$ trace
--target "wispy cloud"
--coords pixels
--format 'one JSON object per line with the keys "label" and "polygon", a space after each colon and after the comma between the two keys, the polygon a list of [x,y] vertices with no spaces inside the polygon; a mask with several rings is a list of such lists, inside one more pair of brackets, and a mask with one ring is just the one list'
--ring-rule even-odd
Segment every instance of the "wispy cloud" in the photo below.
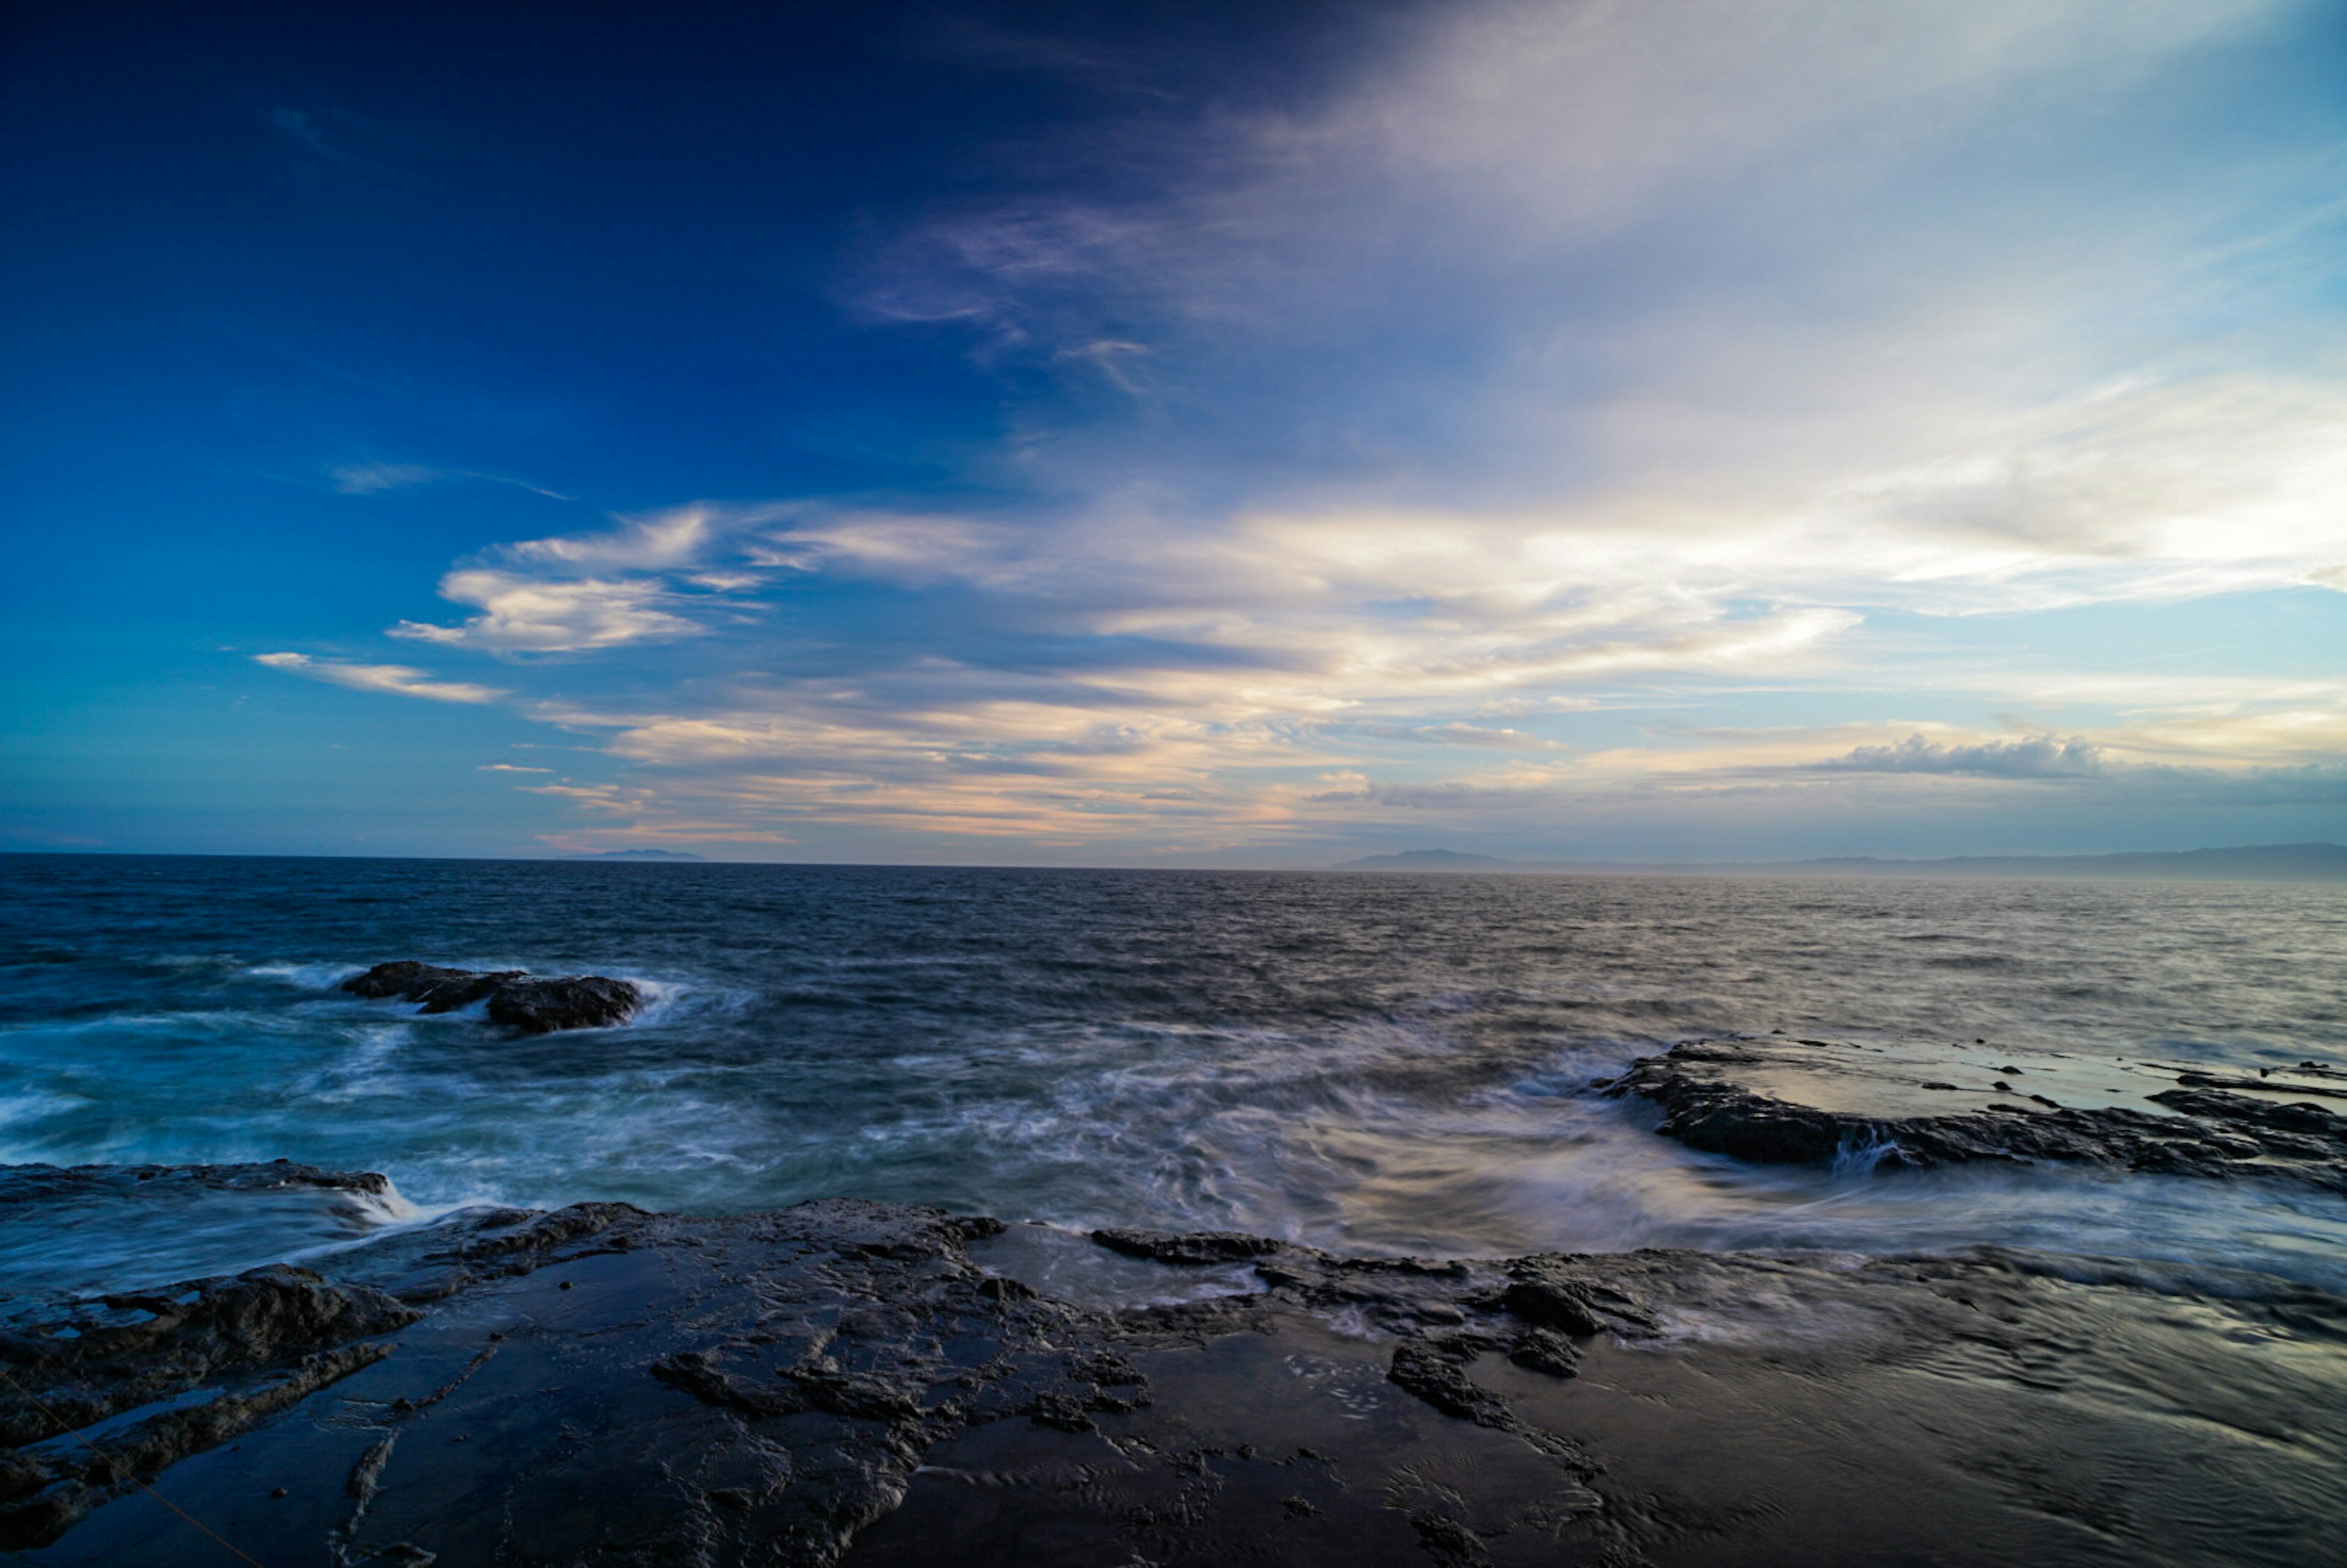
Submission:
{"label": "wispy cloud", "polygon": [[567,501],[576,498],[518,478],[466,469],[436,467],[413,463],[358,463],[335,466],[327,472],[334,489],[344,495],[370,495],[450,479],[469,479],[510,486],[548,498]]}
{"label": "wispy cloud", "polygon": [[428,483],[443,477],[445,471],[420,465],[372,463],[337,466],[329,471],[335,490],[346,495],[367,495]]}
{"label": "wispy cloud", "polygon": [[319,659],[296,652],[282,651],[253,655],[253,662],[303,677],[361,691],[389,693],[449,702],[481,704],[492,702],[509,694],[505,691],[474,683],[439,680],[420,670],[403,665],[357,663]]}
{"label": "wispy cloud", "polygon": [[673,568],[693,564],[726,529],[741,528],[765,515],[764,509],[732,515],[706,504],[681,507],[651,514],[620,518],[616,528],[600,533],[529,540],[508,547],[507,553],[517,561],[561,570],[602,571]]}
{"label": "wispy cloud", "polygon": [[555,784],[539,785],[516,785],[522,792],[566,798],[581,809],[597,813],[632,815],[642,814],[649,797],[645,792],[613,784],[579,785]]}

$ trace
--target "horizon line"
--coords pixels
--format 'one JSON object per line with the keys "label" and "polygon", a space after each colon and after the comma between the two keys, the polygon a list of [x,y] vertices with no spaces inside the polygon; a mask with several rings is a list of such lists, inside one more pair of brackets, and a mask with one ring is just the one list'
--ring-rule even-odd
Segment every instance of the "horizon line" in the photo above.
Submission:
{"label": "horizon line", "polygon": [[[431,862],[538,865],[736,866],[851,869],[1319,873],[1386,874],[1415,870],[1445,875],[1737,875],[1808,866],[1855,866],[1911,867],[1992,864],[2069,864],[2297,851],[2328,851],[2347,858],[2347,845],[2327,840],[2197,846],[2177,850],[1971,853],[1927,857],[1842,854],[1763,860],[1640,860],[1518,859],[1440,849],[1378,852],[1341,862],[1307,865],[1180,866],[1109,862],[778,860],[719,858],[687,851],[638,858],[620,851],[543,854],[302,853],[52,847],[0,848],[0,857],[172,858]],[[1463,864],[1446,866],[1381,866],[1370,863],[1419,856],[1455,857]]]}

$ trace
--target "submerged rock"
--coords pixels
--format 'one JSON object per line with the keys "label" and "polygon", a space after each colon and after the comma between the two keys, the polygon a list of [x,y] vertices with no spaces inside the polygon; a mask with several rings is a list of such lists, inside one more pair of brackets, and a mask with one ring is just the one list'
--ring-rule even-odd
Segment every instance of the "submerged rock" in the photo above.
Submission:
{"label": "submerged rock", "polygon": [[[2016,1096],[2002,1080],[1984,1087],[1989,1102],[1975,1111],[1912,1112],[1904,1091],[1952,1091],[1960,1086],[1915,1077],[1930,1055],[1910,1061],[1886,1051],[1833,1050],[1827,1041],[1693,1041],[1636,1062],[1604,1092],[1647,1100],[1665,1112],[1659,1131],[1693,1147],[1757,1163],[1823,1164],[1845,1160],[1886,1168],[1924,1168],[1977,1163],[2086,1163],[2136,1171],[2208,1177],[2273,1175],[2347,1194],[2347,1119],[2320,1105],[2250,1097],[2219,1089],[2178,1087],[2137,1093],[2140,1104],[2064,1105],[2044,1095]],[[2256,1081],[2257,1088],[2287,1094],[2287,1081]],[[2188,1072],[2161,1078],[2170,1083],[2206,1081]]]}
{"label": "submerged rock", "polygon": [[420,1003],[420,1012],[442,1013],[485,1000],[490,1020],[524,1034],[535,1034],[569,1029],[604,1027],[624,1021],[640,1009],[644,999],[641,989],[630,981],[598,976],[532,978],[524,971],[477,972],[406,960],[382,963],[342,983],[342,990],[372,999],[396,998]]}
{"label": "submerged rock", "polygon": [[1111,1231],[1051,1244],[1162,1260],[1169,1276],[1246,1266],[1261,1291],[1115,1310],[1076,1307],[985,1266],[1015,1255],[998,1224],[926,1208],[835,1199],[723,1219],[651,1214],[620,1204],[481,1212],[337,1255],[331,1277],[279,1268],[11,1321],[0,1358],[106,1453],[72,1459],[36,1409],[0,1431],[0,1528],[27,1563],[175,1568],[210,1548],[142,1497],[105,1498],[138,1478],[257,1561],[554,1564],[779,1563],[815,1568],[1259,1563],[1374,1564],[1922,1561],[2315,1561],[2347,1523],[2336,1477],[2347,1452],[2347,1364],[2323,1349],[2347,1333],[2347,1301],[2280,1281],[2001,1250],[1922,1259],[1659,1252],[1485,1260],[1355,1259],[1263,1238]]}

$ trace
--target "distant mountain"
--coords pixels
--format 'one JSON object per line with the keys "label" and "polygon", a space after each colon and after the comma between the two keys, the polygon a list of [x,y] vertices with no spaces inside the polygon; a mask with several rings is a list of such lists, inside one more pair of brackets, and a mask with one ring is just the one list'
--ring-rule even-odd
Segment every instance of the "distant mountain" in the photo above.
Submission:
{"label": "distant mountain", "polygon": [[1358,870],[1491,870],[1527,868],[1524,864],[1497,857],[1440,849],[1427,849],[1373,856],[1343,863],[1331,869]]}
{"label": "distant mountain", "polygon": [[691,853],[654,848],[632,848],[624,850],[580,856],[575,858],[596,860],[679,862],[701,862],[706,858]]}
{"label": "distant mountain", "polygon": [[2064,856],[1959,856],[1932,859],[1899,859],[1857,856],[1770,862],[1545,862],[1514,861],[1444,850],[1421,850],[1370,856],[1340,864],[1331,869],[1370,871],[1431,871],[1592,874],[1951,877],[2304,882],[2347,882],[2347,846],[2326,842],[2177,851]]}

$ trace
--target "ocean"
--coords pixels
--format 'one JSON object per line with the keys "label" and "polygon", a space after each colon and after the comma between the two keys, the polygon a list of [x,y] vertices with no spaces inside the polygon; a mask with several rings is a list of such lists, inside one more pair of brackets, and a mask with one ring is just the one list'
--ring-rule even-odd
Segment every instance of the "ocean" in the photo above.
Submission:
{"label": "ocean", "polygon": [[[2243,1070],[2347,1056],[2347,886],[940,868],[16,855],[0,860],[0,1165],[292,1161],[389,1175],[392,1193],[108,1192],[12,1204],[0,1234],[0,1293],[126,1287],[309,1255],[480,1204],[549,1206],[594,1198],[710,1214],[850,1194],[1054,1225],[1247,1230],[1359,1255],[1476,1255],[1655,1246],[1915,1251],[1990,1243],[2266,1271],[2347,1290],[2347,1205],[2311,1187],[2051,1167],[1904,1171],[1747,1166],[1657,1136],[1655,1111],[1594,1086],[1675,1041],[1781,1030],[1860,1044],[1984,1049],[2016,1065],[2086,1057]],[[466,1013],[428,1018],[334,989],[372,963],[407,957],[469,968],[611,974],[638,981],[652,1002],[623,1027],[511,1039]]]}

